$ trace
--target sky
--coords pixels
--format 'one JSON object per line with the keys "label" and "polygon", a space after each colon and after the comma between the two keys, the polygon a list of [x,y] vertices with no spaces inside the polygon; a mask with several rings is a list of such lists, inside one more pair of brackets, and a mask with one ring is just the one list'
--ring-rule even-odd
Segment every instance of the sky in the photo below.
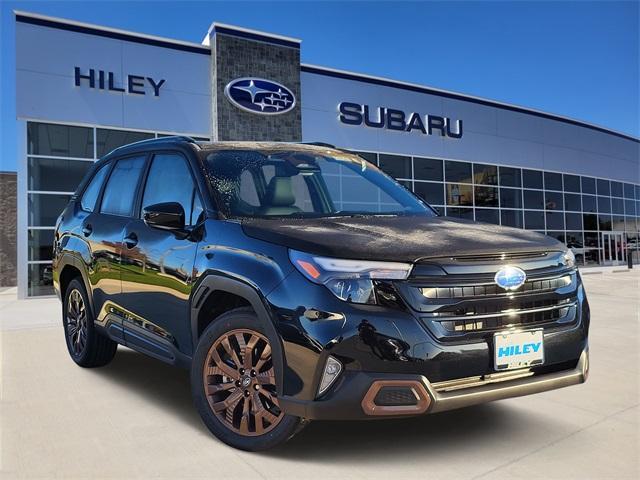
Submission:
{"label": "sky", "polygon": [[302,38],[302,62],[401,80],[506,102],[581,120],[640,137],[640,33],[640,2],[588,1],[484,2],[367,2],[363,1],[233,2],[102,2],[12,1],[0,0],[0,170],[15,170],[15,31],[13,10],[17,9],[144,33],[200,43],[212,21]]}

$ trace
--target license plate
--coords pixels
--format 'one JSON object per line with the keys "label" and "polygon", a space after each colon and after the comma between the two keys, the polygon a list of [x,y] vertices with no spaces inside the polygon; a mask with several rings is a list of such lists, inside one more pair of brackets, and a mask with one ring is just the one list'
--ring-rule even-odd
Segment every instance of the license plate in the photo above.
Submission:
{"label": "license plate", "polygon": [[543,329],[520,332],[501,332],[494,334],[495,366],[495,370],[505,370],[530,367],[531,366],[540,365],[544,363]]}

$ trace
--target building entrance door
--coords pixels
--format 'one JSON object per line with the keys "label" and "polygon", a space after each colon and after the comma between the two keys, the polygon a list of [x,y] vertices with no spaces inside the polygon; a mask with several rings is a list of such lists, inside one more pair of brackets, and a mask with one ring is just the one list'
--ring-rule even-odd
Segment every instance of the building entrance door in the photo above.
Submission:
{"label": "building entrance door", "polygon": [[603,254],[602,261],[603,265],[621,265],[627,263],[626,238],[625,233],[621,232],[602,232],[602,250]]}

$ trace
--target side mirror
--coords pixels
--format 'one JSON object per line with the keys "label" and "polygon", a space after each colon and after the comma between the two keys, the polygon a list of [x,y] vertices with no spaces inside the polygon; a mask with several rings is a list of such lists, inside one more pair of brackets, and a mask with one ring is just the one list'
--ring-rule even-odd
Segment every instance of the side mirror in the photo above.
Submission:
{"label": "side mirror", "polygon": [[181,204],[176,202],[167,202],[150,205],[143,208],[143,219],[146,224],[151,227],[171,231],[184,231],[185,227],[185,213]]}

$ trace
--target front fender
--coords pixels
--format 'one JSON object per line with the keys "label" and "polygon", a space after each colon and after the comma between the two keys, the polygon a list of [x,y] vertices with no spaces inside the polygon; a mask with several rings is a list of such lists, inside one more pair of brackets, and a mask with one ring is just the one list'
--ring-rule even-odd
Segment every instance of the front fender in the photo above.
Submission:
{"label": "front fender", "polygon": [[278,395],[282,395],[283,385],[284,359],[282,342],[274,325],[273,316],[263,295],[253,286],[238,278],[223,274],[211,272],[204,277],[194,292],[191,304],[190,322],[194,349],[198,342],[198,320],[200,311],[210,293],[222,291],[241,297],[248,301],[258,317],[271,344],[276,375],[276,383]]}

